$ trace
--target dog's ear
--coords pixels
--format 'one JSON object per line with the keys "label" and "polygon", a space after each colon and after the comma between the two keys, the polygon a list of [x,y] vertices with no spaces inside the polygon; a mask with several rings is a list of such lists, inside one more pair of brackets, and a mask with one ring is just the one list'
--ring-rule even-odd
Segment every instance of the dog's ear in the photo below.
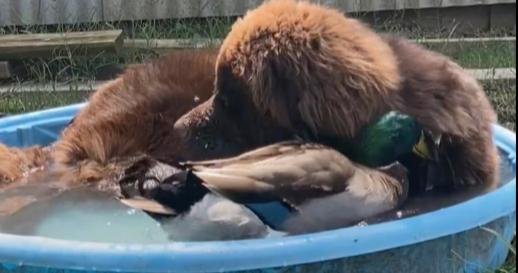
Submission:
{"label": "dog's ear", "polygon": [[257,108],[273,118],[280,126],[300,135],[317,136],[321,134],[338,135],[351,135],[357,122],[354,117],[348,114],[348,109],[353,109],[350,104],[358,100],[359,95],[352,99],[351,94],[358,91],[358,86],[348,86],[340,73],[347,75],[348,71],[340,71],[336,61],[326,62],[325,58],[310,45],[301,45],[299,49],[287,50],[282,50],[280,54],[272,53],[266,54],[255,63],[248,84],[249,91]]}
{"label": "dog's ear", "polygon": [[298,126],[302,123],[300,119],[299,110],[297,106],[300,99],[301,91],[297,81],[296,65],[292,64],[287,60],[281,56],[276,56],[264,59],[258,63],[255,71],[255,75],[251,76],[250,87],[253,101],[257,108],[265,114],[271,117],[282,127],[295,131],[299,130]]}
{"label": "dog's ear", "polygon": [[[253,111],[263,117],[273,121],[275,126],[279,126],[290,131],[298,131],[302,129],[302,123],[298,107],[298,103],[302,98],[301,85],[295,80],[300,74],[294,69],[298,69],[298,64],[292,62],[283,56],[263,56],[252,57],[253,61],[244,66],[220,62],[217,69],[216,100],[225,100],[221,103],[226,104],[231,108],[238,107],[245,107],[247,112]],[[237,115],[246,114],[235,111]]]}

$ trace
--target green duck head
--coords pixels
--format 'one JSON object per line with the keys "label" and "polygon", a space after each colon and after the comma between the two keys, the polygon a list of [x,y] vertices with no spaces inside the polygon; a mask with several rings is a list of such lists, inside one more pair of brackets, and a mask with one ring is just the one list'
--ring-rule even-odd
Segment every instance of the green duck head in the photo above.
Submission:
{"label": "green duck head", "polygon": [[424,140],[423,128],[417,123],[415,119],[407,115],[394,111],[388,113],[375,122],[365,127],[354,141],[351,150],[351,158],[355,161],[370,167],[376,167],[388,165],[398,160],[402,155],[414,153],[418,154],[420,157],[427,158],[429,154],[429,150]]}

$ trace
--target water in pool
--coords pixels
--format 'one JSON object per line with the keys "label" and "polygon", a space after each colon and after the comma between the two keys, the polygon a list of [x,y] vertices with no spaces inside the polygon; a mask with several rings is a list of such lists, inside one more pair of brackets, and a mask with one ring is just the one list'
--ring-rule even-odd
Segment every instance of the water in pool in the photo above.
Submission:
{"label": "water in pool", "polygon": [[[395,219],[405,218],[432,211],[454,205],[478,196],[484,193],[484,189],[475,187],[455,194],[447,194],[440,192],[436,192],[432,191],[422,196],[408,198],[406,202],[399,210],[393,211],[383,215],[378,216],[372,219],[367,219],[361,224],[373,224]],[[500,153],[500,181],[507,183],[511,181],[516,175],[516,171],[515,166],[502,150]]]}
{"label": "water in pool", "polygon": [[[105,194],[86,189],[76,189],[59,194],[53,198],[34,203],[26,207],[12,216],[0,218],[0,229],[4,232],[25,235],[32,235],[63,239],[78,240],[82,241],[135,242],[158,243],[167,241],[167,237],[157,223],[141,212],[129,209],[122,205],[116,200]],[[36,194],[35,198],[40,198]]]}
{"label": "water in pool", "polygon": [[[0,232],[13,234],[38,236],[69,240],[96,242],[131,243],[140,243],[149,244],[173,241],[196,241],[229,240],[275,236],[283,236],[284,234],[271,230],[246,208],[212,195],[207,196],[204,200],[195,206],[188,215],[159,223],[143,212],[126,207],[110,195],[87,188],[80,188],[64,191],[62,188],[39,184],[23,187],[0,193]],[[410,198],[402,208],[373,219],[367,219],[358,225],[367,225],[411,216],[456,204],[481,194],[481,189],[474,189],[457,194],[430,193],[424,196]],[[514,165],[506,158],[502,156],[501,173],[502,181],[508,181],[515,176]],[[36,199],[39,200],[10,215],[8,209]],[[6,205],[7,201],[12,206]]]}

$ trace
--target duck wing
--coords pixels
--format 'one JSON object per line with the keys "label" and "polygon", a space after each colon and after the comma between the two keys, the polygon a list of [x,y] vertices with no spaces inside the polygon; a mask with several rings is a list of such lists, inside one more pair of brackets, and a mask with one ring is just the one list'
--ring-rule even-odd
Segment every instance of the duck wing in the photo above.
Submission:
{"label": "duck wing", "polygon": [[202,180],[204,185],[210,190],[237,202],[244,203],[261,203],[275,201],[283,201],[294,206],[306,200],[326,196],[345,191],[347,187],[347,181],[355,172],[355,165],[338,152],[321,144],[307,143],[293,141],[275,144],[255,150],[234,158],[201,162],[189,162],[184,165],[192,169],[194,174]]}
{"label": "duck wing", "polygon": [[286,141],[258,148],[231,158],[219,159],[203,161],[187,161],[180,164],[188,168],[203,167],[222,167],[235,164],[242,164],[253,163],[262,160],[268,159],[274,156],[283,156],[299,154],[303,153],[306,150],[326,147],[320,144],[303,142],[303,141],[294,140],[292,141]]}
{"label": "duck wing", "polygon": [[264,222],[275,229],[294,233],[310,231],[318,231],[352,225],[362,220],[396,208],[406,200],[408,190],[407,169],[399,163],[374,169],[355,164],[335,150],[319,144],[279,143],[260,149],[257,157],[253,152],[247,153],[243,161],[237,158],[200,164],[190,163],[194,175],[198,177],[206,188],[233,201],[244,204],[254,212]]}

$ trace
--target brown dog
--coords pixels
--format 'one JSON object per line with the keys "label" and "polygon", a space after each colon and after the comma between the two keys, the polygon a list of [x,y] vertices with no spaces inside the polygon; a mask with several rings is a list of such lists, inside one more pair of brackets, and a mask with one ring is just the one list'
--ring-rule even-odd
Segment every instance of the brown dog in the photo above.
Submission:
{"label": "brown dog", "polygon": [[[235,25],[221,48],[216,65],[216,89],[213,97],[178,120],[171,132],[171,126],[178,117],[196,105],[194,96],[198,95],[201,101],[208,97],[213,85],[214,53],[203,55],[181,55],[134,68],[99,90],[56,145],[53,156],[58,163],[65,166],[77,166],[85,176],[78,175],[82,180],[97,179],[104,175],[101,170],[115,160],[144,153],[171,160],[185,159],[192,160],[230,156],[252,148],[291,138],[295,135],[309,140],[324,142],[327,138],[349,139],[354,137],[360,128],[390,110],[398,110],[413,116],[436,135],[441,135],[450,155],[460,186],[485,182],[493,186],[497,180],[497,154],[491,139],[491,123],[495,121],[495,115],[480,86],[457,65],[446,58],[398,38],[382,38],[360,23],[333,10],[308,3],[289,0],[271,1],[251,12]],[[186,68],[196,73],[190,75],[185,72]]]}
{"label": "brown dog", "polygon": [[[281,128],[286,136],[296,135],[312,141],[323,142],[327,139],[353,139],[362,127],[389,111],[396,110],[412,116],[435,135],[442,137],[442,144],[448,152],[455,175],[454,187],[486,183],[493,187],[498,179],[497,171],[498,161],[497,152],[492,140],[491,124],[496,121],[496,116],[480,85],[459,66],[445,57],[422,48],[403,39],[380,36],[356,20],[347,18],[337,11],[318,5],[290,0],[278,0],[265,3],[236,23],[222,45],[217,61],[215,97],[185,116],[175,125],[175,129],[192,136],[223,120],[247,133],[245,140],[251,145],[260,145],[273,139],[268,128]],[[193,124],[193,120],[200,120],[198,127],[185,124]],[[187,141],[190,151],[194,145],[195,141]]]}
{"label": "brown dog", "polygon": [[114,163],[127,157],[133,157],[143,153],[158,157],[165,155],[171,157],[175,155],[175,140],[172,136],[172,129],[176,120],[194,107],[208,99],[212,93],[215,76],[214,70],[217,50],[188,50],[176,52],[145,64],[134,65],[126,70],[121,76],[99,88],[90,98],[89,103],[63,132],[60,139],[46,152],[36,147],[24,150],[18,149],[9,149],[0,145],[0,180],[14,181],[20,178],[31,168],[40,166],[51,158],[54,163],[53,167],[61,168],[67,178],[79,181],[94,181],[102,178],[114,169]]}

